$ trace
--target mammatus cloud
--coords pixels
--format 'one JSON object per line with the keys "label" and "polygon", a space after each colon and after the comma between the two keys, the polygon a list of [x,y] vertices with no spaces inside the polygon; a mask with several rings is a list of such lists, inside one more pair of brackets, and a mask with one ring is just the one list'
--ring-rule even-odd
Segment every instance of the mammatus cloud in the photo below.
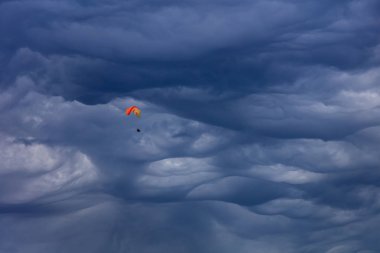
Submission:
{"label": "mammatus cloud", "polygon": [[19,142],[15,139],[3,136],[5,140],[1,142],[2,152],[1,157],[2,165],[1,169],[2,181],[1,203],[15,204],[35,201],[44,196],[64,194],[68,194],[72,191],[85,189],[87,185],[96,182],[97,174],[94,166],[87,157],[83,154],[64,149],[54,148],[41,144],[28,144],[24,142]]}
{"label": "mammatus cloud", "polygon": [[[185,114],[178,116],[166,105],[149,104],[148,100],[116,99],[107,104],[90,106],[36,93],[33,81],[27,76],[19,78],[15,84],[2,93],[3,173],[2,195],[3,225],[15,212],[20,217],[7,237],[4,250],[21,250],[32,245],[30,252],[54,250],[62,246],[62,238],[69,233],[79,233],[66,249],[100,252],[110,248],[121,252],[127,249],[140,249],[148,251],[153,247],[161,251],[175,249],[208,251],[223,248],[226,253],[238,246],[247,253],[253,247],[268,251],[279,252],[280,247],[286,247],[289,252],[355,250],[376,250],[376,244],[371,235],[363,239],[361,235],[374,233],[375,229],[368,221],[377,219],[379,189],[377,182],[377,127],[370,122],[351,134],[327,140],[292,136],[278,138],[263,135],[251,136],[250,119],[246,114],[229,111],[219,115],[235,118],[238,123],[249,126],[240,130],[221,125],[217,127],[207,121],[209,111],[201,111],[196,121]],[[260,121],[269,117],[279,122],[276,130],[280,131],[288,117],[276,113],[276,108],[268,104],[273,95],[253,95],[233,98],[241,113],[249,100],[252,104],[248,111]],[[337,115],[345,111],[363,110],[370,115],[378,106],[373,102],[343,105],[347,98],[341,94],[353,94],[339,91],[327,100],[336,104],[322,106],[335,108],[329,112]],[[290,100],[296,95],[283,95],[283,99],[288,103],[280,103],[284,111],[296,117],[299,112],[307,123],[323,113],[319,110],[306,110]],[[30,226],[37,226],[48,221],[50,233],[41,232],[24,241],[24,246],[18,247],[11,243],[17,235],[27,236]],[[139,123],[123,116],[124,104],[138,104],[145,114]],[[377,97],[370,83],[362,84],[366,89],[355,94]],[[95,233],[80,228],[91,222],[93,216],[104,218],[90,226]],[[223,96],[202,93],[223,106]],[[163,92],[166,96],[172,92],[180,98],[182,93],[203,91],[180,90]],[[302,104],[313,104],[314,99],[304,96]],[[135,133],[136,124],[143,129],[143,136]],[[206,247],[202,245],[203,240],[215,242]],[[190,225],[186,219],[197,220],[197,225]],[[72,220],[64,226],[60,225],[62,219]],[[159,236],[160,229],[168,231],[166,236]],[[189,245],[188,237],[200,244]],[[33,213],[36,218],[27,217],[24,213]],[[204,239],[194,237],[200,231]],[[98,237],[96,246],[89,242]],[[110,233],[114,234],[116,239],[109,239]],[[14,181],[22,187],[14,188]],[[349,240],[353,235],[361,239]],[[352,231],[347,233],[337,231]]]}
{"label": "mammatus cloud", "polygon": [[[0,252],[143,252],[225,252],[378,253],[379,197],[380,93],[378,20],[379,6],[375,0],[330,2],[256,1],[193,1],[185,3],[158,1],[151,3],[140,1],[101,1],[93,4],[83,1],[1,1],[0,6],[0,63],[4,66],[0,71]],[[143,110],[141,119],[125,117],[124,108],[134,104]]]}

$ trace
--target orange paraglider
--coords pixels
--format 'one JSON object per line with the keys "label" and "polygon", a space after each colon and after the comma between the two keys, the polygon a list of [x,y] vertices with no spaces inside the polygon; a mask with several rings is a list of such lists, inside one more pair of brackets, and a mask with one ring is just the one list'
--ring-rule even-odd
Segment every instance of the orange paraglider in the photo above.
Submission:
{"label": "orange paraglider", "polygon": [[[132,106],[130,107],[125,110],[125,114],[128,116],[130,116],[131,112],[132,113],[139,118],[141,117],[141,110],[136,106]],[[136,131],[139,132],[140,132],[140,129],[137,128]]]}
{"label": "orange paraglider", "polygon": [[128,116],[132,113],[134,113],[134,115],[140,118],[141,114],[141,110],[136,106],[132,106],[128,108],[125,111],[126,115]]}

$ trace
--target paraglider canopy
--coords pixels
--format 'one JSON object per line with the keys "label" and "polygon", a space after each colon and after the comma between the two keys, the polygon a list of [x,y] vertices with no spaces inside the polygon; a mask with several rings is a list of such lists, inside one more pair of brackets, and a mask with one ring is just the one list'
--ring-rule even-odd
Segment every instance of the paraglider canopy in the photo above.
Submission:
{"label": "paraglider canopy", "polygon": [[128,116],[132,113],[136,116],[140,118],[141,114],[141,110],[136,106],[132,106],[128,108],[125,111],[126,115]]}

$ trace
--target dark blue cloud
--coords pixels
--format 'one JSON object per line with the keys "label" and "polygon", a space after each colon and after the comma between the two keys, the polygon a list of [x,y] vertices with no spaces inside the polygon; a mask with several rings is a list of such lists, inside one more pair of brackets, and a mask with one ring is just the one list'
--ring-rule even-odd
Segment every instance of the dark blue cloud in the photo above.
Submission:
{"label": "dark blue cloud", "polygon": [[[5,55],[12,58],[21,47],[42,53],[49,60],[40,62],[40,72],[37,78],[49,79],[49,88],[45,87],[45,91],[89,103],[106,102],[111,98],[131,91],[154,87],[175,86],[208,87],[223,91],[233,89],[243,92],[260,90],[271,85],[293,83],[307,66],[321,65],[346,70],[356,70],[371,65],[372,50],[378,43],[377,21],[378,5],[375,1],[354,2],[348,1],[314,3],[310,1],[300,3],[292,1],[254,2],[244,1],[202,2],[196,1],[180,4],[170,1],[161,1],[147,4],[141,1],[104,1],[95,5],[87,2],[65,1],[58,3],[47,1],[28,2],[12,1],[1,4],[3,25],[1,33],[6,35],[1,41]],[[35,61],[35,55],[22,55],[23,61]],[[12,71],[7,71],[6,75],[17,74]],[[34,17],[25,20],[22,16]]]}
{"label": "dark blue cloud", "polygon": [[[349,1],[191,1],[181,3],[174,1],[63,1],[0,1],[0,114],[0,235],[0,253],[19,252],[242,252],[374,253],[380,251],[377,241],[380,204],[379,141],[380,109],[380,51],[378,20],[380,5],[375,0]],[[124,116],[124,109],[133,103],[142,109],[142,119]]]}

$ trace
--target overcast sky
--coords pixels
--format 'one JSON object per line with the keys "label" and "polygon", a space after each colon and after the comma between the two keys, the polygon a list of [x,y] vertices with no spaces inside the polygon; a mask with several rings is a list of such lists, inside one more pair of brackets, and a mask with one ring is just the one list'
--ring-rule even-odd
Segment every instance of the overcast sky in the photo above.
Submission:
{"label": "overcast sky", "polygon": [[[253,0],[193,0],[187,1],[151,0],[1,0],[0,8],[0,253],[291,253],[378,253],[380,228],[380,2],[376,0]],[[125,117],[124,109],[135,104],[142,109],[142,118]]]}

